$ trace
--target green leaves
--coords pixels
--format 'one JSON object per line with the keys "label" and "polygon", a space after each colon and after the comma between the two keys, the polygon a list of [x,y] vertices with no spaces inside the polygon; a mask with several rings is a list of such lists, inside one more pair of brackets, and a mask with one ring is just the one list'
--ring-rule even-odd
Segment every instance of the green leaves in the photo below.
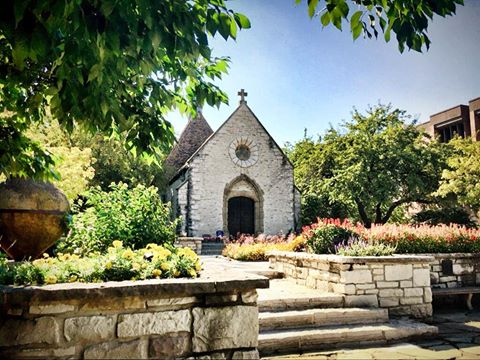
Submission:
{"label": "green leaves", "polygon": [[[5,0],[5,14],[0,20],[1,35],[0,44],[0,109],[8,109],[18,121],[43,122],[47,107],[63,128],[70,130],[79,126],[93,132],[100,131],[110,135],[118,131],[139,155],[168,149],[174,140],[173,127],[164,119],[171,109],[180,108],[192,113],[204,102],[217,106],[228,101],[226,95],[209,80],[218,79],[228,70],[225,61],[212,58],[208,35],[220,34],[224,39],[235,39],[239,30],[252,27],[248,18],[227,8],[224,0],[199,0],[185,1],[169,0],[152,2],[143,0],[84,0],[79,4],[77,0],[45,0],[36,2]],[[4,164],[1,171],[6,175],[20,167],[18,163]],[[19,148],[12,148],[12,152],[20,155]],[[25,173],[33,174],[29,169],[23,169]],[[34,165],[24,162],[27,168]],[[0,111],[0,119],[6,116]]]}
{"label": "green leaves", "polygon": [[[424,0],[409,1],[401,0],[356,0],[352,3],[345,0],[325,0],[325,7],[317,13],[318,0],[307,0],[309,17],[320,16],[321,23],[324,27],[333,24],[337,29],[342,30],[342,20],[350,21],[350,30],[355,41],[363,32],[364,37],[377,38],[379,33],[383,31],[385,42],[390,40],[392,30],[396,35],[399,49],[401,53],[406,48],[421,52],[425,46],[428,51],[430,44],[430,40],[427,35],[428,19],[432,19],[435,14],[442,16],[455,15],[456,5],[463,5],[463,0],[440,0],[436,1]],[[349,18],[350,6],[356,10]],[[301,0],[295,1],[300,4]]]}
{"label": "green leaves", "polygon": [[354,110],[351,121],[344,123],[342,131],[331,129],[317,142],[313,142],[309,139],[304,139],[296,144],[293,151],[289,151],[289,156],[295,166],[295,181],[304,194],[313,195],[320,199],[326,196],[332,210],[334,204],[340,204],[368,226],[372,223],[383,223],[389,220],[394,210],[401,205],[428,198],[432,192],[436,190],[444,162],[443,152],[435,144],[424,141],[423,134],[413,125],[407,123],[408,118],[403,111],[382,104],[368,109],[364,115]]}

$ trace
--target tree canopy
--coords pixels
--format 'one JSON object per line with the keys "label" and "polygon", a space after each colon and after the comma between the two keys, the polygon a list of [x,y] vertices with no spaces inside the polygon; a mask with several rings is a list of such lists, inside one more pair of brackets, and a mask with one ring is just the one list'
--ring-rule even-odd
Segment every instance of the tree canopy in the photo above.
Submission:
{"label": "tree canopy", "polygon": [[208,36],[219,34],[225,39],[236,38],[237,30],[250,27],[249,20],[243,15],[229,10],[223,0],[169,0],[159,1],[137,0],[53,0],[25,1],[5,0],[0,15],[0,134],[2,138],[0,172],[8,176],[49,177],[53,160],[49,154],[23,134],[32,122],[42,122],[48,112],[65,128],[70,130],[79,125],[93,132],[100,131],[107,134],[120,133],[130,149],[152,153],[168,148],[174,138],[172,125],[164,118],[169,109],[178,108],[182,111],[194,112],[199,104],[217,105],[227,101],[227,96],[212,82],[227,71],[227,59],[212,57]]}
{"label": "tree canopy", "polygon": [[458,138],[450,141],[449,145],[453,147],[453,153],[449,156],[447,161],[448,167],[443,171],[440,186],[437,194],[441,196],[446,197],[450,195],[454,195],[460,204],[471,208],[476,211],[480,210],[480,142],[469,139],[462,139]]}
{"label": "tree canopy", "polygon": [[[307,0],[309,14],[311,18],[318,16],[323,26],[327,26],[331,24],[342,31],[342,24],[344,20],[348,23],[354,40],[363,34],[367,38],[378,37],[381,30],[385,41],[390,41],[391,33],[395,34],[400,52],[404,51],[405,47],[421,52],[424,47],[428,49],[431,42],[427,34],[427,27],[435,14],[443,17],[455,14],[457,5],[463,5],[464,0],[333,0]],[[296,0],[298,4],[303,0]]]}
{"label": "tree canopy", "polygon": [[329,129],[324,137],[315,142],[310,139],[305,139],[293,147],[288,153],[295,167],[295,181],[304,193],[328,197],[330,204],[343,204],[368,227],[373,223],[386,223],[398,207],[414,202],[424,202],[430,200],[430,194],[437,190],[441,172],[444,166],[444,153],[442,145],[428,139],[426,135],[409,122],[409,118],[403,111],[383,105],[371,106],[364,115],[355,109],[352,114],[352,121],[343,123],[343,130]]}

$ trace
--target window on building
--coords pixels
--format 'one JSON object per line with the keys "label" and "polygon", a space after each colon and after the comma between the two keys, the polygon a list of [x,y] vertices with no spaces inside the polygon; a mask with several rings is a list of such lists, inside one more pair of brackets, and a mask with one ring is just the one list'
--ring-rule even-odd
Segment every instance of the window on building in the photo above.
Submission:
{"label": "window on building", "polygon": [[450,141],[453,137],[458,136],[462,138],[465,138],[465,134],[464,123],[462,122],[456,122],[458,123],[447,124],[449,125],[440,126],[436,128],[436,134],[439,135],[441,143],[442,142],[446,142]]}

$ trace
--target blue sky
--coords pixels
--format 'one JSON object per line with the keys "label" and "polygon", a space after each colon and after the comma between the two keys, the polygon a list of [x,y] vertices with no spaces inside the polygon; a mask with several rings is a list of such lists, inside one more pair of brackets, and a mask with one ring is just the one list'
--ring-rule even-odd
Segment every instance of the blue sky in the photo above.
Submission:
{"label": "blue sky", "polygon": [[[330,125],[336,126],[344,120],[348,120],[353,106],[362,111],[370,104],[387,103],[404,110],[422,122],[427,121],[430,115],[480,96],[480,0],[465,0],[465,7],[459,7],[455,16],[446,18],[436,17],[429,27],[429,34],[432,44],[429,52],[419,53],[409,50],[400,55],[393,35],[390,44],[380,40],[357,39],[354,43],[347,26],[342,33],[331,26],[323,29],[318,18],[310,19],[307,14],[306,1],[297,7],[294,0],[235,0],[227,2],[231,8],[248,16],[252,24],[252,28],[239,33],[236,41],[225,42],[222,38],[216,38],[211,41],[216,56],[231,56],[230,73],[217,83],[229,95],[230,105],[222,105],[220,109],[205,107],[202,113],[215,131],[238,106],[238,89],[243,88],[248,92],[247,103],[279,144],[283,144],[287,141],[294,142],[302,138],[306,127],[310,135],[322,134]],[[182,131],[188,120],[175,113],[168,117],[173,124],[177,135]]]}

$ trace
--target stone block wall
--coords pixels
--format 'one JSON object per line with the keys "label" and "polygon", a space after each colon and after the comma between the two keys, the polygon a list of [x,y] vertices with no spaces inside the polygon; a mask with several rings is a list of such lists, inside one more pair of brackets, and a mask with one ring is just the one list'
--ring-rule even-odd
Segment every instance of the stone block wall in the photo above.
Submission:
{"label": "stone block wall", "polygon": [[418,318],[424,318],[432,316],[432,293],[430,285],[430,262],[434,258],[427,256],[396,256],[374,257],[347,257],[332,255],[318,255],[302,253],[284,252],[271,252],[269,255],[270,267],[277,271],[284,272],[286,277],[294,279],[296,283],[327,292],[343,295],[345,307],[380,307],[389,309],[389,315],[406,315]]}
{"label": "stone block wall", "polygon": [[480,254],[458,253],[454,254],[430,254],[434,257],[434,261],[431,263],[430,272],[432,288],[450,288],[470,286],[480,286]]}
{"label": "stone block wall", "polygon": [[256,287],[268,287],[268,280],[256,277],[225,279],[225,273],[222,279],[154,280],[131,282],[115,282],[99,284],[64,284],[25,288],[0,287],[2,298],[0,318],[0,358],[80,358],[87,359],[116,358],[123,359],[132,358],[139,359],[194,358],[251,359],[258,358],[257,344],[258,340],[258,315]]}
{"label": "stone block wall", "polygon": [[197,255],[201,255],[203,238],[199,237],[178,237],[174,245],[178,247],[188,247],[195,251]]}

